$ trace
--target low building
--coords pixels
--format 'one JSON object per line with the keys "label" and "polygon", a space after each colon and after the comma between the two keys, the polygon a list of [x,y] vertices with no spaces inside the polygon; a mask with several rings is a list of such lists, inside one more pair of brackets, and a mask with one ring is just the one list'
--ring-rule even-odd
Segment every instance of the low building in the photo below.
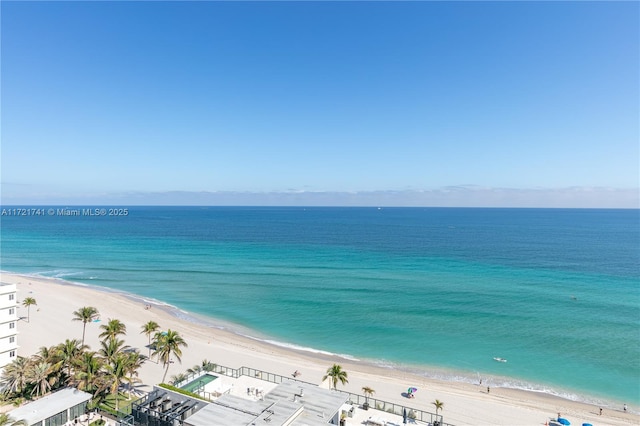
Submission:
{"label": "low building", "polygon": [[260,424],[272,426],[296,425],[301,426],[322,426],[330,424],[339,425],[339,413],[348,398],[347,394],[324,389],[312,384],[296,381],[284,381],[267,393],[254,400],[250,400],[226,393],[214,401],[207,402],[157,388],[142,400],[133,405],[131,418],[127,421],[121,421],[121,425],[178,426],[230,426]]}
{"label": "low building", "polygon": [[92,397],[91,394],[72,388],[64,388],[35,401],[28,403],[8,413],[14,420],[24,420],[28,426],[61,426],[81,416],[86,412],[88,403]]}

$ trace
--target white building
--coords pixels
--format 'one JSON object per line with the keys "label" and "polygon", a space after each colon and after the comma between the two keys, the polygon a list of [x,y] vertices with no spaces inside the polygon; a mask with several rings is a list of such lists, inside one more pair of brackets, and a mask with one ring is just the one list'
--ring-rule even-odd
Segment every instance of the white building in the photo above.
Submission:
{"label": "white building", "polygon": [[17,321],[18,323],[16,293],[17,289],[15,284],[0,283],[0,370],[6,365],[10,363],[16,358],[18,346],[17,339]]}

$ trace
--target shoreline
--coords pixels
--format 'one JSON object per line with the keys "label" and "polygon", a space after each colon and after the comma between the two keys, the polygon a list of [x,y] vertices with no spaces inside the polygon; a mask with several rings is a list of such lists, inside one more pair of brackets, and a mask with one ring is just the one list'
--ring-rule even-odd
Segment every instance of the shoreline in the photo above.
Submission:
{"label": "shoreline", "polygon": [[[34,274],[21,274],[8,271],[0,271],[10,275],[18,275],[35,279],[51,280],[57,284],[65,286],[77,286],[92,289],[96,291],[119,295],[135,303],[150,304],[176,319],[198,326],[223,331],[239,337],[271,346],[284,350],[335,361],[360,363],[375,368],[380,368],[383,372],[387,370],[397,370],[429,380],[474,385],[478,385],[478,372],[434,365],[415,365],[399,362],[356,357],[350,354],[336,353],[276,340],[271,336],[263,335],[259,332],[221,319],[187,311],[176,306],[160,300],[107,287]],[[556,385],[540,383],[514,377],[495,374],[479,375],[485,385],[490,384],[492,388],[512,389],[517,391],[530,392],[580,403],[600,406],[606,409],[614,409],[625,404],[634,407],[634,403],[605,396],[600,396],[574,389],[562,388]],[[640,414],[640,407],[633,412]]]}
{"label": "shoreline", "polygon": [[[381,366],[372,362],[288,344],[255,338],[219,324],[217,319],[190,313],[174,306],[137,295],[83,283],[76,283],[62,279],[0,271],[2,281],[18,284],[18,301],[24,297],[25,292],[33,292],[38,304],[38,311],[31,310],[31,322],[21,321],[18,326],[19,336],[19,355],[28,356],[44,345],[48,346],[62,342],[67,338],[78,338],[78,324],[71,321],[73,310],[88,305],[98,307],[102,318],[118,318],[128,325],[126,343],[146,353],[147,336],[137,333],[141,325],[150,319],[180,332],[190,345],[184,349],[182,366],[170,368],[169,376],[183,371],[205,358],[218,364],[236,368],[243,366],[257,368],[287,376],[296,369],[302,371],[304,380],[319,384],[326,368],[335,362],[341,364],[349,374],[350,383],[339,388],[354,393],[361,393],[362,386],[374,383],[375,399],[410,405],[426,411],[434,411],[430,402],[437,398],[445,402],[445,421],[458,425],[473,424],[542,424],[559,411],[576,421],[575,417],[596,424],[640,424],[640,417],[631,412],[625,413],[612,407],[602,405],[609,416],[605,419],[598,416],[598,406],[539,391],[492,386],[490,395],[478,384],[434,378],[397,365]],[[140,378],[147,384],[158,383],[162,377],[155,362],[149,362],[141,369]],[[427,399],[419,398],[410,402],[400,394],[407,384],[417,385]],[[62,317],[50,319],[60,325],[60,330],[47,333],[38,317],[47,314]],[[87,344],[96,349],[98,329],[87,324]],[[48,306],[55,301],[56,306],[61,305],[59,313]],[[19,305],[19,316],[26,316],[26,309]],[[153,305],[152,310],[141,309],[145,302]],[[54,334],[57,340],[45,341]],[[630,405],[630,410],[636,411],[637,407]]]}

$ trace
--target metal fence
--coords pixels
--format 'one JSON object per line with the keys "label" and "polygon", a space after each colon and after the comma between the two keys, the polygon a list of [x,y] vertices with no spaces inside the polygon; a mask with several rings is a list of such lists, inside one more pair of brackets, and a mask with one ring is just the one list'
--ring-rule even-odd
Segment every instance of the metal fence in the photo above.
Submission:
{"label": "metal fence", "polygon": [[[371,408],[402,416],[406,409],[407,417],[409,418],[426,423],[443,426],[455,426],[451,424],[443,422],[443,416],[439,414],[433,413],[399,404],[394,403],[358,394],[336,389],[334,391],[342,393],[348,396],[348,403],[362,407],[366,403]],[[276,374],[262,370],[246,367],[241,367],[237,369],[220,365],[216,365],[214,369],[210,371],[201,371],[189,375],[182,381],[174,384],[175,387],[181,387],[203,375],[208,373],[222,375],[236,379],[242,376],[252,377],[272,383],[279,384],[285,381],[293,381],[310,384],[315,386],[315,384],[291,377]],[[129,413],[122,413],[119,418],[125,421],[121,421],[122,425],[133,424],[126,421],[130,419]],[[127,419],[122,419],[123,417],[128,417]]]}
{"label": "metal fence", "polygon": [[[366,403],[372,408],[402,416],[405,409],[408,417],[417,421],[441,425],[442,426],[455,426],[443,422],[443,416],[438,414],[429,412],[422,410],[369,397],[336,389],[335,391],[348,395],[348,402],[354,405],[362,406]],[[257,369],[246,367],[241,367],[237,369],[218,365],[216,372],[235,378],[242,376],[254,377],[266,381],[278,384],[284,381],[294,381],[306,383],[313,385],[315,384],[290,377],[284,376]]]}

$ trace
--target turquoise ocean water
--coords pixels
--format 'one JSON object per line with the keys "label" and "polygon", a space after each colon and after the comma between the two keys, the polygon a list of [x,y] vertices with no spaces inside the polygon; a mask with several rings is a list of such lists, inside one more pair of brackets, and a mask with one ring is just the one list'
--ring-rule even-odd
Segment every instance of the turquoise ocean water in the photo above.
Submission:
{"label": "turquoise ocean water", "polygon": [[[174,314],[196,322],[216,318],[233,331],[309,351],[322,351],[390,367],[407,369],[430,377],[491,384],[539,391],[618,408],[624,402],[635,408],[640,405],[640,219],[639,210],[373,208],[132,207],[126,216],[17,216],[4,214],[1,218],[1,270],[60,278],[76,283],[100,286],[137,295],[175,307]],[[507,358],[507,363],[495,362],[494,357]]]}

